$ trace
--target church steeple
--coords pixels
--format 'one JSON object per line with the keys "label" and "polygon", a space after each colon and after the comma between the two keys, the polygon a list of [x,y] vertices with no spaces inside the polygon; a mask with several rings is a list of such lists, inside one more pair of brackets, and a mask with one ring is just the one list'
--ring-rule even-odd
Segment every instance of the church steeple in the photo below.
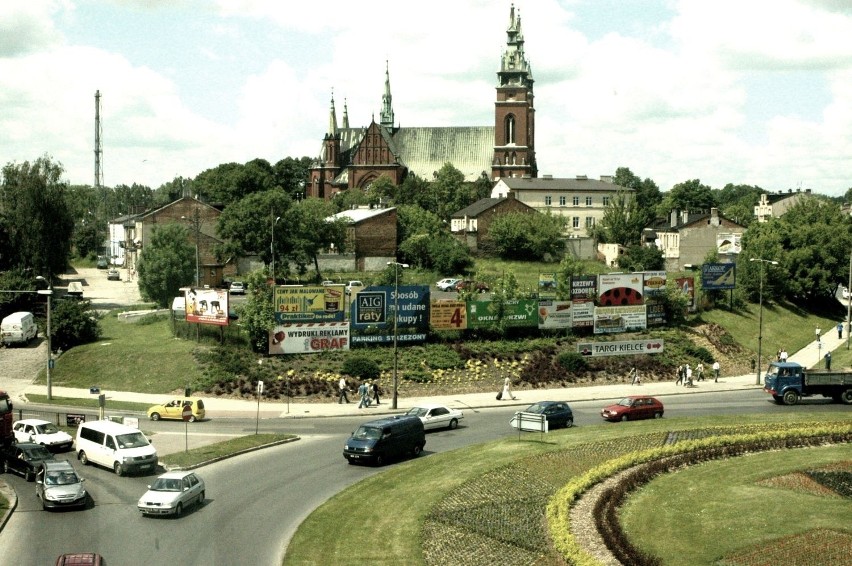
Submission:
{"label": "church steeple", "polygon": [[344,100],[343,119],[341,128],[345,129],[349,129],[348,109],[346,97]]}
{"label": "church steeple", "polygon": [[335,135],[337,132],[337,124],[335,106],[333,95],[333,88],[332,90],[331,101],[329,119],[329,125],[328,129],[327,134],[331,136]]}
{"label": "church steeple", "polygon": [[524,41],[520,15],[511,5],[506,47],[501,57],[500,69],[498,73],[497,98],[495,105],[495,126],[494,155],[492,163],[492,180],[508,177],[537,177],[537,169],[535,153],[534,103],[532,70],[524,52]]}
{"label": "church steeple", "polygon": [[390,86],[388,62],[386,60],[386,69],[385,88],[382,100],[381,125],[387,129],[392,130],[394,122],[394,113],[392,107],[392,98]]}

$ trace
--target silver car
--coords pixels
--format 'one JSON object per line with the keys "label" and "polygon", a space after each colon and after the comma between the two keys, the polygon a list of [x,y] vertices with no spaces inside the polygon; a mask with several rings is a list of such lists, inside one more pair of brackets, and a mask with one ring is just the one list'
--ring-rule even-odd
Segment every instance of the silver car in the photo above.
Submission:
{"label": "silver car", "polygon": [[68,508],[85,508],[88,501],[88,495],[83,485],[84,479],[79,476],[68,461],[49,461],[44,463],[36,475],[36,496],[41,500],[43,509]]}
{"label": "silver car", "polygon": [[148,486],[148,490],[139,500],[137,506],[142,515],[168,515],[181,516],[184,510],[192,505],[201,505],[205,500],[205,485],[203,480],[193,472],[189,471],[167,472],[157,478],[154,483]]}
{"label": "silver car", "polygon": [[405,413],[408,416],[415,416],[419,418],[423,424],[425,430],[440,428],[456,429],[460,421],[464,416],[462,411],[437,404],[425,404],[413,407]]}

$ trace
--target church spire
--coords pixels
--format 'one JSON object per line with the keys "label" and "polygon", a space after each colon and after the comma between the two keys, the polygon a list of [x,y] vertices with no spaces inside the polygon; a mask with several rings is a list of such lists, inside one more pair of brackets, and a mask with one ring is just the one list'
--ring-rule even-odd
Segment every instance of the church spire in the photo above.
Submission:
{"label": "church spire", "polygon": [[333,94],[333,90],[332,88],[331,103],[330,107],[329,124],[329,128],[327,133],[331,136],[334,136],[337,132],[337,124],[335,107]]}
{"label": "church spire", "polygon": [[532,90],[533,84],[532,70],[524,52],[524,38],[521,26],[520,10],[516,11],[514,5],[511,5],[509,25],[507,29],[507,43],[506,48],[501,58],[501,68],[498,74],[499,86],[506,86],[513,85],[522,86]]}
{"label": "church spire", "polygon": [[390,87],[389,70],[388,63],[386,60],[386,67],[385,90],[382,100],[381,125],[389,130],[393,129],[394,119],[394,113],[392,107],[392,97]]}
{"label": "church spire", "polygon": [[344,129],[349,129],[348,109],[347,100],[348,99],[344,98],[344,103],[342,127]]}

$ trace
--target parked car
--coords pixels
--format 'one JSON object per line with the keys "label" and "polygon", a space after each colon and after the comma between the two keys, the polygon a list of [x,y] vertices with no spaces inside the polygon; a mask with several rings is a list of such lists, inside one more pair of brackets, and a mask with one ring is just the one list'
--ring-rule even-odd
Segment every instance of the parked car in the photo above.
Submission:
{"label": "parked car", "polygon": [[485,283],[480,281],[466,280],[461,280],[456,284],[455,289],[458,291],[473,291],[481,293],[487,292],[490,290],[488,285]]}
{"label": "parked car", "polygon": [[51,450],[67,450],[71,448],[74,439],[67,433],[58,429],[53,423],[39,419],[24,419],[15,422],[13,425],[13,430],[16,441],[20,443],[33,443],[42,445]]}
{"label": "parked car", "polygon": [[345,291],[346,295],[351,295],[352,293],[356,293],[361,290],[364,286],[363,282],[359,280],[351,280],[346,284]]}
{"label": "parked car", "polygon": [[81,282],[77,281],[73,281],[68,283],[66,294],[67,296],[77,298],[82,298],[83,294],[83,286]]}
{"label": "parked car", "polygon": [[629,396],[622,399],[616,404],[605,407],[601,411],[601,416],[605,419],[611,421],[623,421],[647,418],[661,418],[664,413],[664,408],[662,403],[654,397],[642,396]]}
{"label": "parked car", "polygon": [[112,268],[108,270],[107,275],[107,279],[109,280],[120,281],[121,278],[118,270],[114,268]]}
{"label": "parked car", "polygon": [[19,443],[9,447],[3,455],[4,464],[3,467],[5,473],[15,473],[22,476],[28,481],[33,481],[38,470],[44,462],[54,460],[53,454],[47,450],[44,446],[33,443]]}
{"label": "parked car", "polygon": [[182,420],[183,408],[188,405],[192,408],[192,415],[189,420],[190,423],[205,418],[205,409],[203,400],[196,398],[180,398],[178,399],[170,400],[162,404],[151,407],[147,410],[147,415],[151,420],[156,421],[161,419],[171,419]]}
{"label": "parked car", "polygon": [[323,280],[321,284],[323,286],[331,286],[336,284],[334,281],[330,280]]}
{"label": "parked car", "polygon": [[404,414],[407,416],[415,416],[419,418],[423,424],[425,430],[432,429],[443,428],[456,429],[460,420],[464,417],[463,412],[459,410],[436,404],[427,404],[413,407]]}
{"label": "parked car", "polygon": [[548,429],[554,429],[562,427],[569,428],[573,426],[573,413],[567,402],[561,401],[540,401],[526,408],[523,412],[545,415],[548,425]]}
{"label": "parked car", "polygon": [[96,264],[97,268],[100,269],[107,269],[108,265],[107,259],[103,257],[98,257]]}
{"label": "parked car", "polygon": [[230,295],[245,295],[246,291],[246,288],[244,283],[240,281],[233,281],[230,286],[229,291]]}
{"label": "parked car", "polygon": [[445,278],[435,283],[438,289],[442,291],[451,291],[455,290],[457,284],[459,283],[460,279],[456,278]]}
{"label": "parked car", "polygon": [[48,461],[43,464],[36,475],[36,496],[41,500],[43,509],[60,508],[85,508],[88,502],[88,495],[83,485],[84,479],[79,476],[68,461]]}
{"label": "parked car", "polygon": [[160,476],[148,487],[148,491],[139,499],[137,506],[142,515],[169,515],[180,516],[184,509],[192,505],[202,505],[205,500],[205,482],[192,471],[178,471],[176,472],[168,472]]}

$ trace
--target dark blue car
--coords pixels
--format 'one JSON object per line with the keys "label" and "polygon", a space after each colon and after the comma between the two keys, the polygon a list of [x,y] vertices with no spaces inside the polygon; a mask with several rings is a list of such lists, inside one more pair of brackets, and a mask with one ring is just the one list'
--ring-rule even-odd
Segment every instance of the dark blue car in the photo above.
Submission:
{"label": "dark blue car", "polygon": [[539,414],[544,414],[548,424],[548,429],[555,429],[561,427],[569,428],[573,426],[573,414],[571,409],[567,402],[557,401],[542,401],[534,404],[525,409],[523,412]]}

